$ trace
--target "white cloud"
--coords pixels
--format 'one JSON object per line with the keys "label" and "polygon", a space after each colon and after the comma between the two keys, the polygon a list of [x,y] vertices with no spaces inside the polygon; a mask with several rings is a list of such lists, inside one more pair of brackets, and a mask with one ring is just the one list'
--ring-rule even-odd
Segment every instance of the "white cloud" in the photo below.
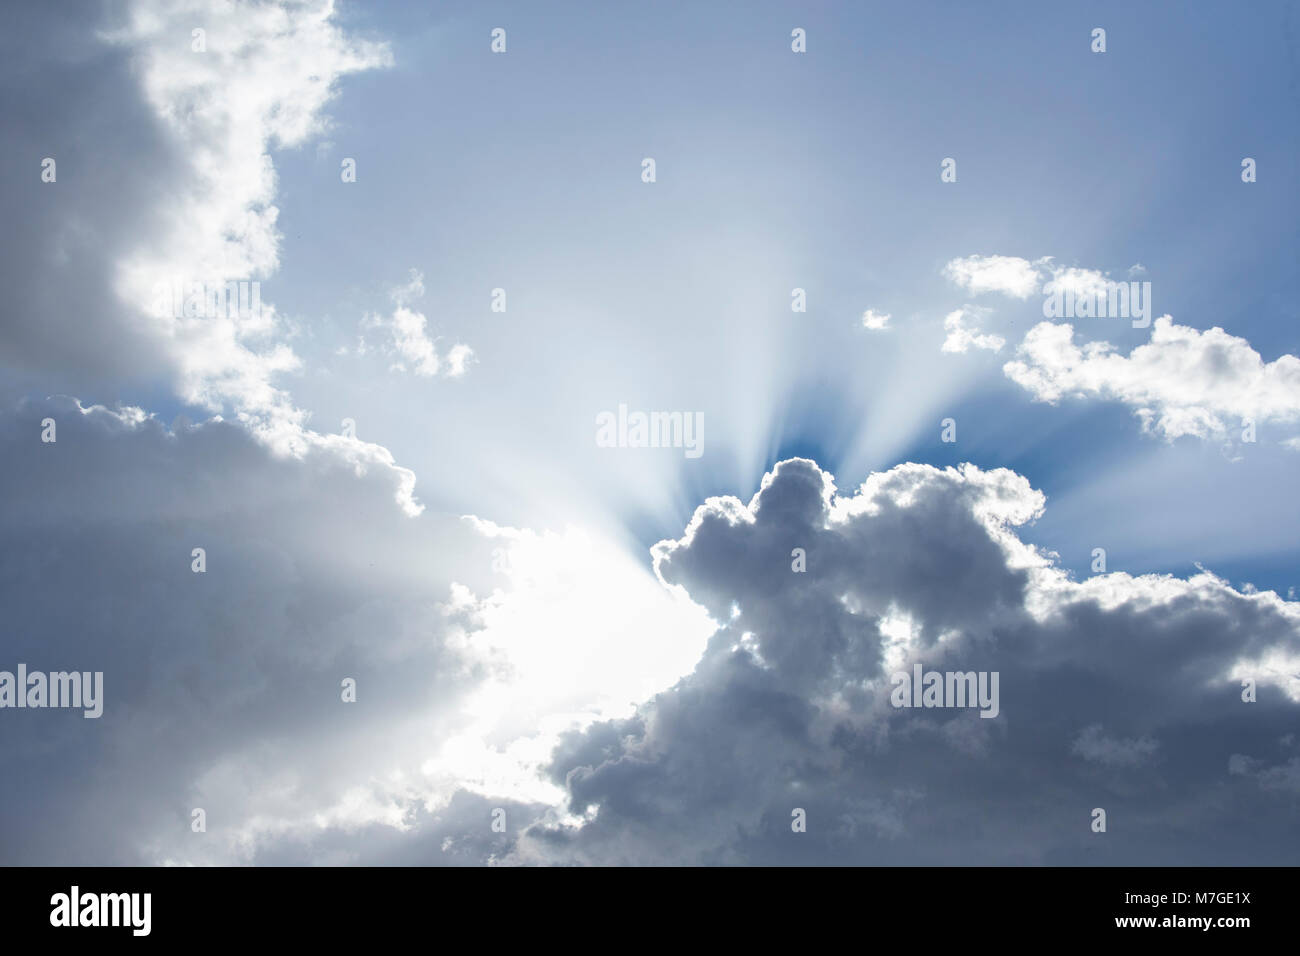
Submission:
{"label": "white cloud", "polygon": [[[1103,271],[1078,267],[1053,265],[1054,256],[1047,256],[1031,261],[1022,258],[996,255],[987,257],[973,256],[949,261],[942,272],[947,278],[973,293],[995,292],[1024,300],[1039,290],[1046,295],[1057,291],[1083,297],[1106,296],[1110,281]],[[1145,268],[1138,264],[1128,270],[1130,276],[1146,273]]]}
{"label": "white cloud", "polygon": [[[392,369],[405,372],[408,366],[417,376],[430,377],[437,375],[442,369],[435,342],[428,334],[428,323],[424,314],[409,308],[408,304],[424,295],[423,275],[418,270],[412,269],[407,283],[392,290],[390,294],[397,307],[387,318],[371,312],[363,317],[362,327],[366,329],[379,329],[386,333],[390,341],[389,354],[397,357]],[[473,350],[468,345],[458,344],[451,348],[446,357],[446,373],[452,377],[459,377],[465,373],[474,356]],[[364,338],[359,344],[358,351],[364,355]]]}
{"label": "white cloud", "polygon": [[1242,421],[1291,423],[1300,418],[1300,359],[1286,354],[1267,364],[1245,339],[1233,336],[1216,327],[1204,332],[1174,324],[1169,315],[1156,319],[1150,339],[1125,357],[1104,341],[1075,345],[1072,325],[1043,322],[1031,329],[1012,360],[1003,365],[1005,374],[1032,394],[1035,400],[1055,403],[1068,396],[1120,401],[1133,408],[1144,427],[1170,440],[1185,435],[1221,438],[1242,427]]}
{"label": "white cloud", "polygon": [[887,328],[891,315],[887,313],[879,313],[872,309],[867,309],[862,316],[862,324],[864,328],[871,330],[882,330]]}
{"label": "white cloud", "polygon": [[968,320],[977,322],[991,313],[991,310],[976,306],[967,305],[949,313],[945,318],[944,326],[947,334],[940,351],[951,353],[965,353],[970,347],[998,352],[1005,344],[1005,338],[995,334],[983,334],[967,326]]}
{"label": "white cloud", "polygon": [[1042,290],[1045,295],[1055,292],[1068,293],[1081,298],[1090,298],[1105,297],[1109,287],[1106,275],[1096,270],[1073,267],[1059,267],[1051,270],[1050,277],[1045,283]]}
{"label": "white cloud", "polygon": [[404,306],[422,297],[425,293],[425,287],[423,281],[423,272],[413,267],[409,274],[409,278],[406,284],[394,287],[390,292],[390,296],[396,305]]}
{"label": "white cloud", "polygon": [[453,378],[462,376],[475,359],[474,351],[468,346],[463,344],[457,344],[451,348],[447,354],[448,375]]}
{"label": "white cloud", "polygon": [[989,292],[998,292],[1020,299],[1026,299],[1038,289],[1039,277],[1038,266],[1048,260],[1029,261],[1022,258],[998,255],[986,256],[973,255],[968,257],[949,261],[943,270],[946,277],[974,294]]}
{"label": "white cloud", "polygon": [[[275,174],[271,149],[296,147],[330,128],[323,111],[344,75],[392,64],[387,46],[347,37],[334,23],[332,1],[287,4],[232,4],[208,0],[177,4],[137,0],[126,9],[122,26],[104,32],[104,38],[128,50],[145,96],[183,166],[183,178],[158,199],[157,220],[161,228],[119,258],[116,288],[120,296],[166,345],[173,362],[178,391],[184,400],[216,411],[227,405],[266,437],[295,449],[305,417],[273,380],[299,365],[268,302],[256,320],[148,315],[158,284],[175,282],[220,284],[236,279],[261,280],[277,270],[279,262]],[[189,34],[198,25],[206,31],[206,52],[192,51]]]}

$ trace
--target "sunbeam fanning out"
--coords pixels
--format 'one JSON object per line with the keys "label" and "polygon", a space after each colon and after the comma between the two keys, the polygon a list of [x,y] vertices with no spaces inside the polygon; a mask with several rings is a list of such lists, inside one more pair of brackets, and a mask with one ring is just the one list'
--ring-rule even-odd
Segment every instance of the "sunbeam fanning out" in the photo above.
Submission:
{"label": "sunbeam fanning out", "polygon": [[[1300,367],[1296,4],[1027,3],[992,16],[988,4],[359,3],[354,0],[75,0],[70,4],[8,4],[0,17],[5,313],[0,325],[0,753],[0,864],[29,867],[185,867],[166,885],[177,894],[227,867],[388,867],[356,878],[377,894],[406,866],[1261,867],[1300,864]],[[144,900],[110,869],[37,890],[41,929],[144,930]],[[330,899],[351,919],[354,891],[293,874],[280,896],[256,882],[192,895],[267,906],[291,932]],[[423,907],[464,920],[455,897],[408,875],[367,928]],[[891,916],[929,918],[952,901],[931,887],[878,897]],[[1082,903],[1061,893],[1037,909],[1083,925]],[[201,912],[157,896],[157,927]],[[1197,890],[1156,872],[1143,894]],[[509,903],[503,923],[539,925]]]}

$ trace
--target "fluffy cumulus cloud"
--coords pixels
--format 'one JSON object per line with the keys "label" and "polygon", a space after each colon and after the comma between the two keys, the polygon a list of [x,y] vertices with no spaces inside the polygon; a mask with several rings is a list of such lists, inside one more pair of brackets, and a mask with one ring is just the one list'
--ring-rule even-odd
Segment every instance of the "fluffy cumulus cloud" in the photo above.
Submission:
{"label": "fluffy cumulus cloud", "polygon": [[[1154,322],[1149,340],[1125,356],[1106,341],[1076,342],[1074,325],[1062,322],[1043,322],[1033,326],[1004,368],[1005,375],[1028,391],[1036,401],[1055,403],[1067,398],[1115,401],[1131,406],[1145,430],[1170,440],[1183,436],[1224,439],[1263,424],[1293,426],[1300,418],[1300,359],[1287,353],[1268,363],[1248,342],[1217,327],[1204,331],[1176,324],[1167,314]],[[1066,295],[1086,303],[1108,303],[1117,283],[1101,270],[1056,265],[1050,256],[1034,260],[994,255],[953,259],[945,265],[944,276],[973,293],[994,292],[1023,299],[1040,290],[1045,296]],[[973,333],[969,319],[988,315],[990,310],[967,305],[948,314],[943,352],[963,352],[972,347],[999,350],[1005,343],[1001,336]],[[1150,301],[1147,293],[1142,321],[1133,313],[1135,327],[1142,328],[1150,321]],[[1128,270],[1129,278],[1147,273],[1139,263]],[[1288,448],[1298,448],[1296,435],[1281,440]]]}
{"label": "fluffy cumulus cloud", "polygon": [[1300,417],[1300,359],[1288,354],[1267,363],[1247,341],[1216,327],[1203,332],[1175,324],[1168,315],[1155,320],[1150,340],[1123,356],[1107,342],[1076,344],[1072,325],[1042,322],[1028,332],[1014,359],[1004,366],[1005,375],[1031,393],[1035,400],[1054,403],[1070,396],[1118,401],[1132,407],[1144,426],[1170,440],[1185,435],[1219,439],[1238,432],[1249,418],[1257,424],[1293,425]]}
{"label": "fluffy cumulus cloud", "polygon": [[[697,510],[683,537],[655,547],[656,568],[665,582],[699,601],[719,624],[694,672],[626,717],[566,736],[549,769],[567,793],[567,818],[555,814],[530,828],[509,857],[519,861],[757,863],[1295,863],[1294,724],[1300,713],[1300,607],[1269,593],[1241,593],[1207,572],[1188,579],[1108,573],[1077,582],[1019,539],[1015,529],[1043,512],[1044,497],[1011,471],[903,465],[873,476],[853,495],[839,496],[829,475],[807,460],[780,463],[750,503],[727,497],[710,499]],[[891,676],[919,664],[930,670],[1000,673],[1000,713],[988,720],[972,708],[895,708]],[[1243,702],[1241,674],[1257,680],[1258,702]],[[1107,809],[1108,833],[1091,832],[1091,811]],[[796,807],[806,813],[807,833],[791,828]],[[792,571],[794,548],[806,554],[806,572]]]}

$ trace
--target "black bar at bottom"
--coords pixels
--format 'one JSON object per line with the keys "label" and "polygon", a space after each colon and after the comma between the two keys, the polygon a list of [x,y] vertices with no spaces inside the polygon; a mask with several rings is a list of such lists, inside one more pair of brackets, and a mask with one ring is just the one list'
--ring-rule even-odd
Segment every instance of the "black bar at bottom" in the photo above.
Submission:
{"label": "black bar at bottom", "polygon": [[806,944],[847,932],[865,945],[891,927],[928,943],[980,941],[1131,937],[1137,943],[1198,938],[1218,944],[1295,938],[1295,868],[851,868],[554,870],[379,868],[10,868],[2,871],[6,888],[0,898],[0,919],[7,942],[24,939],[94,945],[112,938],[129,945],[194,941],[209,943],[279,940],[333,945],[350,939],[372,943],[433,931],[429,942],[453,946],[457,926],[495,948],[517,933],[521,940],[602,940],[589,934],[608,929],[602,945],[722,935],[733,940],[785,931]]}

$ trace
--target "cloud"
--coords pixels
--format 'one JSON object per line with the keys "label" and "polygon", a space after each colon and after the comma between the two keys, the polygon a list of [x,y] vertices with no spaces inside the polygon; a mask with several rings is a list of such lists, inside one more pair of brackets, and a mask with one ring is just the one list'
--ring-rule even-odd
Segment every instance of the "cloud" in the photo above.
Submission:
{"label": "cloud", "polygon": [[[156,396],[162,384],[213,416],[199,425],[59,398],[0,406],[0,517],[8,559],[0,563],[9,663],[104,670],[105,716],[7,711],[0,732],[6,766],[0,841],[8,863],[698,861],[1061,860],[1109,853],[1131,859],[1295,853],[1277,834],[1294,815],[1295,746],[1278,728],[1295,723],[1295,608],[1267,593],[1241,593],[1206,573],[1188,581],[1108,575],[1073,583],[1013,531],[1043,513],[1045,498],[1013,472],[903,466],[871,477],[856,496],[839,497],[830,476],[809,462],[782,462],[752,502],[710,498],[682,537],[654,549],[654,572],[616,543],[584,531],[513,528],[420,506],[413,476],[383,447],[314,431],[284,381],[304,365],[292,346],[294,327],[269,301],[251,315],[172,315],[149,310],[160,283],[267,279],[281,264],[276,150],[313,146],[328,159],[328,105],[345,77],[392,63],[388,50],[345,33],[329,3],[126,2],[97,33],[86,16],[60,17],[6,45],[6,98],[18,104],[11,155],[60,159],[57,185],[16,173],[4,246],[16,322],[0,324],[1,390]],[[1000,669],[1005,695],[997,721],[957,712],[895,712],[885,704],[891,669],[917,662]],[[443,349],[419,304],[425,288],[418,272],[379,309],[373,344],[415,375],[463,375],[475,358],[467,344]],[[1026,298],[1022,260],[994,257],[956,268],[954,282]],[[752,352],[729,364],[764,388],[722,388],[730,396],[766,393],[782,347],[742,322]],[[540,457],[505,439],[492,444],[519,464],[516,491],[563,511]],[[1103,799],[1136,840],[1109,846],[1084,833],[1087,809]],[[463,445],[429,443],[447,474],[451,501],[470,486]],[[1004,344],[978,330],[973,306],[947,330],[958,351]],[[741,408],[732,423],[762,439],[778,408]],[[500,420],[520,421],[518,395],[484,389]],[[1246,706],[1233,696],[1241,675],[1261,676],[1260,703]],[[810,834],[789,833],[791,806],[810,810]],[[647,323],[646,339],[671,350],[680,337]],[[359,681],[356,705],[338,698],[343,675]],[[44,417],[58,419],[59,442],[39,441]],[[809,573],[790,571],[794,548],[808,548]],[[492,809],[508,812],[509,834],[488,829]],[[206,809],[208,832],[190,831],[191,808]],[[522,426],[569,419],[542,408]],[[207,571],[191,572],[192,548],[205,548]],[[665,501],[682,486],[645,479]],[[189,48],[193,28],[207,31],[203,53]]]}
{"label": "cloud", "polygon": [[1249,418],[1258,423],[1291,423],[1300,418],[1300,359],[1286,354],[1267,364],[1248,342],[1217,327],[1204,332],[1175,324],[1168,315],[1156,319],[1150,339],[1125,357],[1104,341],[1075,345],[1072,325],[1042,322],[1029,331],[1017,351],[1015,359],[1004,364],[1004,373],[1040,401],[1055,403],[1068,396],[1119,401],[1133,408],[1145,430],[1154,431],[1169,440],[1186,435],[1207,438],[1224,438]]}
{"label": "cloud", "polygon": [[944,327],[948,333],[941,347],[941,351],[951,353],[966,353],[971,347],[998,352],[1005,344],[1005,338],[994,334],[981,334],[967,327],[967,320],[979,321],[989,314],[992,310],[976,306],[967,305],[949,313],[945,318]]}
{"label": "cloud", "polygon": [[[950,280],[975,294],[994,292],[1023,300],[1040,291],[1046,295],[1056,292],[1069,292],[1078,297],[1093,298],[1106,296],[1111,282],[1103,271],[1078,267],[1053,265],[1053,256],[1045,256],[1031,262],[1022,258],[996,255],[984,257],[976,255],[949,261],[942,272]],[[1128,270],[1130,277],[1147,272],[1139,263]]]}
{"label": "cloud", "polygon": [[1072,746],[1072,751],[1087,760],[1111,766],[1136,766],[1146,761],[1158,749],[1158,742],[1149,737],[1143,737],[1128,739],[1119,739],[1106,736],[1100,723],[1094,724],[1082,730]]}
{"label": "cloud", "polygon": [[[15,319],[0,323],[0,363],[10,377],[37,383],[44,393],[88,384],[96,390],[125,383],[131,386],[171,365],[162,340],[140,325],[140,315],[114,294],[118,254],[140,242],[168,212],[160,200],[179,180],[183,158],[172,151],[150,108],[142,100],[129,58],[123,50],[108,48],[85,26],[103,11],[86,4],[83,15],[50,16],[48,10],[11,8],[3,58],[10,68],[0,78],[0,92],[6,104],[6,140],[13,156],[31,157],[32,166],[14,167],[6,182],[6,229],[0,232],[0,252],[6,265],[7,305]],[[35,166],[43,156],[57,160],[57,182],[40,183]]]}
{"label": "cloud", "polygon": [[[1204,332],[1175,324],[1168,314],[1156,321],[1149,340],[1124,357],[1105,341],[1075,345],[1073,325],[1043,322],[1031,329],[1017,349],[1016,357],[1004,365],[1005,375],[1031,393],[1035,400],[1054,404],[1066,397],[1119,401],[1133,408],[1145,431],[1155,432],[1168,440],[1183,436],[1225,439],[1248,422],[1291,424],[1300,418],[1300,359],[1286,354],[1267,364],[1244,338],[1231,336],[1218,326]],[[1102,270],[1054,265],[1050,256],[1031,261],[1003,255],[950,260],[943,274],[974,293],[992,291],[1025,299],[1041,286],[1043,294],[1063,293],[1086,302],[1106,301],[1114,284]],[[976,336],[965,328],[974,307],[966,306],[949,314],[944,325],[949,331],[941,350],[962,353],[972,346],[999,350],[1005,343],[1001,336]],[[1128,269],[1129,277],[1146,274],[1145,267],[1137,263]],[[1285,439],[1289,448],[1298,439]]]}
{"label": "cloud", "polygon": [[[413,478],[384,449],[340,436],[315,436],[299,456],[278,455],[239,425],[217,419],[168,427],[137,408],[112,410],[59,397],[0,411],[0,501],[6,553],[22,559],[0,567],[0,595],[10,632],[0,669],[103,671],[104,715],[95,721],[61,711],[4,710],[0,738],[8,769],[0,823],[4,863],[56,864],[409,862],[482,864],[509,847],[490,828],[492,808],[505,807],[516,827],[545,813],[558,801],[557,788],[540,773],[562,733],[630,713],[634,703],[675,682],[696,660],[712,627],[699,607],[667,590],[620,545],[581,529],[542,533],[402,506]],[[357,680],[356,704],[341,701],[343,677]],[[190,831],[193,808],[206,811],[207,832]],[[56,442],[40,441],[45,418],[55,419]],[[193,548],[204,548],[206,571],[192,571]]]}
{"label": "cloud", "polygon": [[[240,5],[204,1],[178,5],[138,1],[128,7],[122,25],[103,31],[104,38],[128,51],[144,95],[176,153],[185,158],[183,182],[166,195],[167,212],[155,233],[119,258],[116,290],[123,300],[145,311],[159,285],[177,281],[218,285],[234,279],[262,279],[276,271],[279,263],[278,209],[274,204],[277,183],[270,150],[297,147],[330,128],[323,109],[337,93],[337,80],[348,74],[391,65],[388,47],[348,37],[333,22],[332,2]],[[215,410],[229,404],[255,423],[282,429],[302,423],[302,416],[272,379],[299,364],[279,333],[273,307],[251,321],[207,316],[197,319],[154,315],[155,333],[167,342],[177,370],[179,393],[188,402]],[[196,26],[206,31],[206,50],[197,52],[185,41]]]}
{"label": "cloud", "polygon": [[943,271],[946,277],[974,294],[989,292],[998,292],[1020,299],[1026,299],[1038,290],[1039,276],[1038,266],[1049,260],[1028,261],[1022,258],[998,255],[988,256],[973,255],[968,257],[949,261]]}
{"label": "cloud", "polygon": [[[1276,839],[1294,741],[1272,757],[1261,742],[1283,740],[1300,704],[1300,610],[1269,592],[1242,594],[1206,572],[1188,580],[1107,573],[1076,584],[1013,530],[1043,514],[1045,497],[1012,471],[903,465],[871,476],[855,495],[839,496],[831,476],[805,460],[781,462],[749,504],[721,496],[700,506],[683,536],[653,548],[655,581],[618,547],[577,529],[544,533],[395,507],[406,477],[381,455],[340,436],[297,457],[276,455],[241,428],[218,420],[168,429],[138,410],[89,408],[58,398],[0,416],[0,448],[25,467],[0,475],[0,517],[10,553],[24,556],[0,577],[11,628],[10,663],[105,671],[105,716],[69,726],[58,712],[23,711],[0,723],[0,742],[13,767],[1,830],[8,862],[80,863],[887,862],[1066,861],[1091,858],[1086,815],[1094,805],[1122,807],[1126,841],[1103,845],[1106,860],[1174,859],[1180,846],[1202,861],[1249,853],[1280,860]],[[982,721],[974,711],[893,710],[888,676],[917,662],[941,670],[999,671],[1002,691],[1000,718]],[[1202,846],[1186,834],[1219,827],[1230,813],[1252,822]],[[1255,774],[1225,773],[1231,754],[1256,753]],[[1258,679],[1259,703],[1239,702],[1240,675]],[[808,810],[809,834],[789,833],[791,808]],[[339,701],[342,676],[358,680],[358,703]],[[58,442],[40,443],[42,418],[57,419]],[[490,831],[494,807],[509,814],[509,834]],[[207,572],[191,572],[191,548],[206,548]],[[190,832],[192,808],[207,811],[207,833]],[[804,548],[807,572],[792,572],[792,549]]]}
{"label": "cloud", "polygon": [[863,327],[869,330],[883,330],[889,327],[888,325],[891,315],[887,313],[879,313],[871,309],[867,309],[862,316],[862,323]]}
{"label": "cloud", "polygon": [[[456,517],[403,511],[409,476],[379,448],[339,436],[320,436],[299,456],[278,456],[237,424],[217,420],[170,429],[136,409],[83,408],[71,399],[52,399],[0,413],[0,447],[10,467],[0,477],[0,518],[8,553],[25,557],[0,573],[0,592],[10,629],[2,670],[23,662],[35,669],[70,668],[104,672],[104,714],[72,725],[63,712],[6,711],[0,733],[8,767],[1,837],[6,863],[248,862],[271,837],[400,822],[407,792],[431,792],[417,772],[431,742],[459,727],[455,706],[473,686],[443,610],[451,581],[489,563],[489,548]],[[342,678],[358,680],[358,704],[341,703]],[[207,833],[190,832],[190,812],[199,806],[207,812]],[[41,420],[55,419],[57,442],[43,444]],[[192,572],[194,548],[205,549],[206,572]]]}
{"label": "cloud", "polygon": [[[262,281],[278,269],[280,241],[273,150],[298,147],[330,127],[324,111],[343,76],[392,63],[387,47],[347,36],[335,23],[332,3],[248,4],[136,1],[105,11],[97,28],[68,29],[61,18],[32,18],[29,48],[44,53],[8,75],[20,81],[25,98],[33,89],[47,91],[58,107],[29,109],[14,126],[15,147],[58,160],[58,181],[18,188],[12,214],[15,240],[4,247],[15,278],[14,303],[26,319],[0,332],[11,373],[42,388],[116,395],[122,387],[153,391],[163,382],[188,404],[234,415],[284,450],[300,450],[305,416],[278,382],[302,365],[288,342],[292,332],[269,300],[257,311],[238,315],[180,314],[158,308],[160,288],[216,288],[232,281]],[[191,30],[206,30],[206,50],[192,49]],[[66,51],[51,61],[48,50]]]}
{"label": "cloud", "polygon": [[[692,673],[627,716],[565,736],[549,772],[567,792],[569,820],[547,819],[531,826],[508,859],[522,862],[639,863],[1295,863],[1295,845],[1278,839],[1294,818],[1285,768],[1258,782],[1227,771],[1229,756],[1281,739],[1299,715],[1300,698],[1286,675],[1260,672],[1259,702],[1243,703],[1234,669],[1254,661],[1300,655],[1300,608],[1270,592],[1243,594],[1207,572],[1188,579],[1109,573],[1076,582],[1014,531],[1043,512],[1045,498],[1014,472],[905,464],[871,476],[854,495],[839,496],[829,475],[807,460],[780,462],[748,505],[732,497],[711,498],[697,510],[682,538],[654,547],[656,571],[708,610],[718,627]],[[1001,714],[990,721],[971,709],[894,709],[889,675],[916,663],[942,671],[997,671],[1001,679]],[[1091,809],[1108,808],[1113,835],[1091,833]],[[794,808],[807,812],[807,833],[790,829]],[[805,549],[807,572],[792,571],[792,549]]]}
{"label": "cloud", "polygon": [[[427,320],[423,313],[412,310],[407,305],[424,295],[423,274],[412,268],[408,283],[393,289],[390,294],[397,308],[386,318],[371,312],[362,318],[363,329],[379,329],[389,340],[388,353],[396,358],[392,369],[406,372],[408,365],[417,376],[430,377],[437,375],[443,366],[437,353],[435,342],[427,335]],[[468,345],[458,344],[451,348],[446,357],[446,374],[452,377],[460,377],[466,372],[474,357],[473,351]],[[365,352],[364,339],[358,351]]]}
{"label": "cloud", "polygon": [[562,733],[585,727],[595,721],[629,715],[637,702],[672,684],[691,669],[712,629],[707,616],[684,596],[665,590],[645,568],[612,543],[579,528],[542,532],[504,527],[471,516],[466,523],[490,545],[499,584],[478,594],[461,584],[453,585],[447,609],[460,628],[458,645],[481,679],[460,709],[468,720],[463,732],[443,743],[423,768],[453,789],[556,805],[561,792],[541,773]]}
{"label": "cloud", "polygon": [[1228,772],[1232,775],[1243,775],[1255,779],[1261,788],[1267,791],[1281,791],[1300,795],[1300,756],[1294,756],[1284,762],[1271,766],[1266,766],[1264,760],[1241,754],[1233,754],[1228,760]]}
{"label": "cloud", "polygon": [[448,375],[452,377],[460,377],[466,372],[475,359],[474,351],[468,345],[458,344],[451,348],[447,354],[446,360],[448,369]]}
{"label": "cloud", "polygon": [[1104,273],[1096,270],[1074,267],[1058,267],[1050,271],[1050,278],[1045,282],[1042,290],[1045,295],[1055,292],[1070,293],[1079,298],[1096,299],[1108,295],[1109,281]]}

